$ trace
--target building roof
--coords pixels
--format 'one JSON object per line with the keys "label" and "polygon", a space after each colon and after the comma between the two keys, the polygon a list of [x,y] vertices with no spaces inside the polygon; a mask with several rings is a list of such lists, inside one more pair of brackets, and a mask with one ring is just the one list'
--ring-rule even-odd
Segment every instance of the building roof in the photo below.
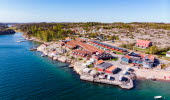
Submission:
{"label": "building roof", "polygon": [[95,63],[98,65],[104,63],[104,61],[103,60],[99,60]]}
{"label": "building roof", "polygon": [[140,54],[141,58],[144,58],[146,56],[144,54]]}
{"label": "building roof", "polygon": [[90,52],[84,50],[80,50],[76,49],[78,50],[73,50],[73,52],[81,53],[82,54],[90,54]]}
{"label": "building roof", "polygon": [[66,40],[70,40],[72,38],[68,37],[66,38],[64,39]]}
{"label": "building roof", "polygon": [[170,54],[170,51],[169,51],[165,54]]}
{"label": "building roof", "polygon": [[81,38],[76,38],[77,42],[78,41],[84,42],[85,40]]}
{"label": "building roof", "polygon": [[117,68],[116,66],[112,66],[106,69],[108,71],[112,71]]}
{"label": "building roof", "polygon": [[77,45],[70,41],[71,42],[67,42],[66,45],[70,46],[72,48],[76,47]]}
{"label": "building roof", "polygon": [[148,55],[148,57],[147,58],[151,60],[154,60],[156,58],[152,55]]}
{"label": "building roof", "polygon": [[94,52],[96,52],[103,53],[104,51],[97,48],[88,44],[78,41],[74,40],[72,40],[73,42],[74,43],[78,45],[87,51]]}
{"label": "building roof", "polygon": [[132,52],[129,54],[128,55],[130,56],[141,57],[141,54],[136,53]]}
{"label": "building roof", "polygon": [[54,54],[59,53],[57,51],[53,51]]}
{"label": "building roof", "polygon": [[130,59],[131,57],[129,55],[125,55],[124,57]]}
{"label": "building roof", "polygon": [[105,63],[105,62],[99,65],[94,66],[101,69],[106,69],[111,66],[113,65],[110,63]]}
{"label": "building roof", "polygon": [[143,43],[147,44],[151,43],[151,41],[145,40],[137,40],[137,43]]}
{"label": "building roof", "polygon": [[127,52],[127,50],[122,48],[117,47],[107,44],[96,41],[90,41],[90,42],[99,46],[102,46],[100,45],[105,46],[104,48],[116,49],[120,50],[124,52]]}

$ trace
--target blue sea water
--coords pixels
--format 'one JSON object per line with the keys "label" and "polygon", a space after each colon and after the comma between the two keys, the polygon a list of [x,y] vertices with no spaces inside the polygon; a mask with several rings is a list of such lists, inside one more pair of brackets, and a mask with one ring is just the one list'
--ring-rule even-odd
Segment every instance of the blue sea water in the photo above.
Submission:
{"label": "blue sea water", "polygon": [[28,50],[34,46],[38,46],[39,44],[35,42],[30,41],[19,43],[15,42],[22,39],[22,33],[17,33],[13,35],[1,35],[0,38],[0,100],[154,100],[153,96],[160,95],[166,97],[166,100],[170,100],[170,83],[166,82],[154,82],[146,80],[137,80],[135,83],[136,85],[134,89],[130,90],[125,90],[115,86],[108,85],[89,82],[83,81],[80,80],[78,75],[69,68],[68,69],[68,64],[56,61],[52,61],[51,59],[45,57],[41,57],[39,52],[33,52]]}

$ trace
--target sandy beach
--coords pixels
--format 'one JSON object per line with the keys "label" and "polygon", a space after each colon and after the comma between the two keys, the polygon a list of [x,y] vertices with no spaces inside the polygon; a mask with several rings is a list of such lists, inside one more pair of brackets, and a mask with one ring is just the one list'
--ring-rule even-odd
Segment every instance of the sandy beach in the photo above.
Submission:
{"label": "sandy beach", "polygon": [[135,72],[134,72],[136,75],[138,79],[143,78],[149,79],[152,78],[157,80],[166,81],[170,81],[170,71],[164,70],[149,69],[135,69]]}

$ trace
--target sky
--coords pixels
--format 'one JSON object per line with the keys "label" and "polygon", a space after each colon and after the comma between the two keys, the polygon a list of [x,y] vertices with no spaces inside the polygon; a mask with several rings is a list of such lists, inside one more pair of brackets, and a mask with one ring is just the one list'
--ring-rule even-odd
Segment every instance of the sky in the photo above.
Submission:
{"label": "sky", "polygon": [[170,0],[0,0],[0,22],[25,22],[23,23],[32,22],[103,22],[107,23],[118,22],[159,22],[170,23]]}

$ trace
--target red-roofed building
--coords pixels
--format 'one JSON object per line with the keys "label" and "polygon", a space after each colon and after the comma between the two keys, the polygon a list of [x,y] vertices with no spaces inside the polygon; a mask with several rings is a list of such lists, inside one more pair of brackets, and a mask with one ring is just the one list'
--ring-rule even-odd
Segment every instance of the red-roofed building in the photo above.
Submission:
{"label": "red-roofed building", "polygon": [[146,58],[152,60],[150,61],[154,61],[155,57],[153,55],[150,55],[146,56]]}
{"label": "red-roofed building", "polygon": [[83,50],[74,50],[72,51],[74,56],[75,55],[82,57],[86,57],[91,55],[91,53],[87,51]]}
{"label": "red-roofed building", "polygon": [[103,60],[99,60],[95,63],[98,65],[104,63],[104,61]]}
{"label": "red-roofed building", "polygon": [[116,66],[112,66],[106,69],[106,73],[112,73],[118,68]]}
{"label": "red-roofed building", "polygon": [[71,37],[69,37],[65,38],[66,41],[70,41],[71,39]]}
{"label": "red-roofed building", "polygon": [[76,40],[82,42],[84,42],[87,41],[81,38],[76,38]]}
{"label": "red-roofed building", "polygon": [[77,45],[72,42],[68,42],[64,45],[67,47],[71,49],[73,49],[77,47]]}
{"label": "red-roofed building", "polygon": [[79,41],[73,40],[71,41],[76,44],[80,47],[87,51],[91,52],[92,53],[96,53],[97,52],[101,54],[104,52],[104,51],[95,47],[85,43]]}
{"label": "red-roofed building", "polygon": [[131,57],[129,55],[125,55],[126,58],[130,59]]}
{"label": "red-roofed building", "polygon": [[137,48],[138,47],[147,48],[151,46],[152,46],[152,42],[147,40],[137,40],[136,43]]}

